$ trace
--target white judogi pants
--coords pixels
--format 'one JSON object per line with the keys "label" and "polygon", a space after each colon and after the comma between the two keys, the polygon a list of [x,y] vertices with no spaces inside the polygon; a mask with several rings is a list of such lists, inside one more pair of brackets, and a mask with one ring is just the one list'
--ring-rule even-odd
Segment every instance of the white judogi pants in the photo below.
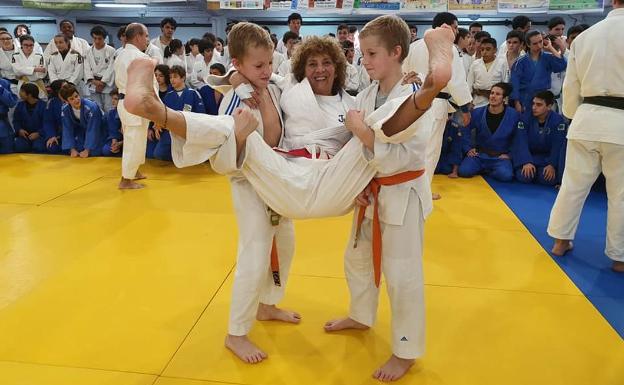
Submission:
{"label": "white judogi pants", "polygon": [[109,113],[108,112],[112,107],[112,101],[111,97],[109,93],[102,93],[91,91],[90,90],[90,95],[87,97],[96,103],[100,108],[105,113]]}
{"label": "white judogi pants", "polygon": [[[228,333],[237,336],[247,335],[251,329],[256,316],[259,303],[274,305],[282,300],[294,251],[294,226],[290,219],[282,217],[276,227],[271,224],[270,217],[266,204],[262,201],[248,181],[241,178],[233,178],[231,182],[233,199],[237,220],[239,237],[238,242],[237,262],[233,286]],[[270,263],[271,248],[274,234],[278,251],[281,286],[276,286],[273,281]]]}
{"label": "white judogi pants", "polygon": [[118,104],[119,115],[122,125],[124,137],[124,141],[122,153],[122,178],[134,180],[140,166],[145,163],[145,158],[147,142],[147,134],[149,121],[138,116],[128,113],[124,106],[123,99]]}
{"label": "white judogi pants", "polygon": [[624,146],[611,143],[581,140],[569,139],[567,146],[566,163],[561,187],[551,212],[548,228],[548,234],[552,237],[557,239],[570,240],[574,239],[583,205],[593,184],[601,172],[605,175],[608,201],[607,233],[605,254],[613,260],[624,262]]}
{"label": "white judogi pants", "polygon": [[438,161],[441,153],[442,143],[448,115],[448,103],[446,99],[435,98],[432,104],[430,116],[434,119],[431,123],[432,127],[431,134],[427,147],[425,174],[431,184]]}
{"label": "white judogi pants", "polygon": [[[392,351],[398,358],[411,359],[418,358],[424,354],[425,340],[424,284],[422,262],[424,220],[423,211],[417,191],[411,190],[403,225],[392,225],[381,222],[383,252],[381,269],[385,279],[391,307]],[[353,247],[357,217],[357,210],[350,239],[345,252],[345,272],[351,295],[350,318],[368,326],[373,326],[377,313],[379,290],[375,285],[372,252],[372,221],[367,216],[363,221],[357,247]]]}

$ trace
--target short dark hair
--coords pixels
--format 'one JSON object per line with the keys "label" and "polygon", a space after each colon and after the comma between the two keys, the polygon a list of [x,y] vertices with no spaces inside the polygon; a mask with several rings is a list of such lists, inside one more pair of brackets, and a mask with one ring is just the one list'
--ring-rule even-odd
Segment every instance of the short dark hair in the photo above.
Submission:
{"label": "short dark hair", "polygon": [[52,82],[49,84],[51,91],[53,97],[57,97],[59,96],[59,92],[62,86],[67,83],[67,81],[63,79],[57,79]]}
{"label": "short dark hair", "polygon": [[31,31],[28,25],[24,24],[18,24],[14,29],[14,36],[17,36],[17,32],[20,27],[25,28],[28,35],[32,34],[31,33]]}
{"label": "short dark hair", "polygon": [[518,15],[512,19],[512,29],[526,28],[525,27],[532,21],[526,16],[522,15]]}
{"label": "short dark hair", "polygon": [[497,46],[497,42],[496,39],[489,37],[488,38],[484,38],[481,42],[481,45],[487,44],[491,44],[496,50]]}
{"label": "short dark hair", "polygon": [[346,40],[340,43],[343,50],[352,49],[354,49],[354,44],[352,41]]}
{"label": "short dark hair", "polygon": [[564,25],[566,24],[565,20],[561,17],[560,16],[556,16],[556,17],[551,18],[548,22],[547,26],[549,30],[553,28],[558,25],[562,24]]}
{"label": "short dark hair", "polygon": [[119,96],[119,92],[117,88],[115,88],[108,94],[112,97],[115,96]]}
{"label": "short dark hair", "polygon": [[474,35],[474,39],[477,41],[478,41],[485,38],[491,38],[491,34],[486,31],[479,31]]}
{"label": "short dark hair", "polygon": [[208,50],[212,51],[215,47],[215,45],[213,41],[209,39],[204,38],[199,41],[198,47],[199,51],[203,56],[204,50]]}
{"label": "short dark hair", "polygon": [[92,37],[95,36],[102,36],[100,37],[105,38],[108,36],[108,32],[101,26],[100,25],[96,25],[90,30],[90,34]]}
{"label": "short dark hair", "polygon": [[24,92],[27,96],[30,96],[37,99],[39,98],[39,90],[36,84],[32,83],[24,83],[20,88],[20,92]]}
{"label": "short dark hair", "polygon": [[570,27],[567,31],[567,36],[569,37],[576,34],[579,34],[585,30],[581,25],[577,25]]}
{"label": "short dark hair", "polygon": [[216,69],[221,72],[220,73],[224,75],[226,73],[226,69],[224,65],[220,63],[214,63],[210,66],[210,70]]}
{"label": "short dark hair", "polygon": [[522,44],[525,40],[524,37],[524,33],[520,31],[515,30],[511,30],[513,31],[508,32],[506,36],[506,40],[508,40],[512,38],[516,38],[519,39]]}
{"label": "short dark hair", "polygon": [[75,27],[74,23],[70,20],[66,19],[64,19],[59,22],[59,26],[60,28],[63,24],[68,23],[74,27]]}
{"label": "short dark hair", "polygon": [[203,34],[202,39],[207,39],[211,41],[212,41],[213,45],[216,45],[217,39],[216,35],[210,32],[207,32]]}
{"label": "short dark hair", "polygon": [[418,27],[414,24],[410,24],[409,23],[408,28],[412,29],[416,29],[414,30],[418,31]]}
{"label": "short dark hair", "polygon": [[262,26],[262,28],[270,34],[271,32],[270,28],[266,26]]}
{"label": "short dark hair", "polygon": [[56,34],[53,38],[54,39],[58,38],[62,38],[68,46],[70,46],[70,42],[69,37],[68,39],[65,35],[58,33],[60,34]]}
{"label": "short dark hair", "polygon": [[537,92],[534,96],[534,98],[543,99],[546,104],[546,105],[550,106],[554,104],[555,100],[554,94],[550,91],[546,90],[547,91],[543,91]]}
{"label": "short dark hair", "polygon": [[170,24],[173,28],[174,30],[177,29],[177,23],[175,19],[171,17],[166,17],[162,19],[160,23],[160,28],[162,29],[166,24]]}
{"label": "short dark hair", "polygon": [[337,31],[346,30],[347,30],[348,33],[349,27],[348,25],[343,23],[343,24],[338,25],[337,30]]}
{"label": "short dark hair", "polygon": [[64,100],[66,100],[70,97],[75,93],[78,93],[79,97],[81,95],[80,94],[74,84],[68,82],[62,86],[59,92],[59,96]]}
{"label": "short dark hair", "polygon": [[469,29],[473,28],[474,27],[483,29],[483,25],[481,23],[477,22],[474,22],[469,25]]}
{"label": "short dark hair", "polygon": [[163,55],[164,58],[168,58],[172,56],[176,50],[183,47],[181,40],[177,39],[172,39],[168,46],[165,47]]}
{"label": "short dark hair", "polygon": [[443,24],[452,25],[453,23],[458,21],[457,17],[452,13],[448,12],[441,12],[436,14],[434,18],[433,17],[432,28],[434,28],[441,27]]}
{"label": "short dark hair", "polygon": [[497,87],[502,89],[503,91],[503,95],[504,97],[508,97],[511,94],[512,90],[512,85],[509,83],[504,82],[501,82],[494,84],[491,88]]}
{"label": "short dark hair", "polygon": [[299,36],[295,33],[291,31],[288,31],[284,33],[282,40],[283,43],[285,44],[290,40],[292,39],[297,40],[299,39]]}
{"label": "short dark hair", "polygon": [[357,26],[353,25],[350,25],[349,28],[349,33],[353,33],[357,32],[358,28],[357,30]]}
{"label": "short dark hair", "polygon": [[119,27],[117,33],[117,37],[120,41],[121,39],[121,38],[125,36],[125,34],[127,26],[125,25]]}
{"label": "short dark hair", "polygon": [[182,78],[185,78],[186,76],[186,71],[184,67],[179,65],[175,65],[170,68],[170,75],[172,74],[176,74]]}
{"label": "short dark hair", "polygon": [[33,43],[35,42],[34,38],[30,35],[23,35],[19,37],[20,44],[21,44],[25,41],[32,41]]}
{"label": "short dark hair", "polygon": [[469,34],[469,30],[464,28],[460,28],[462,27],[458,28],[458,32],[455,38],[454,44],[457,44],[461,38],[466,38]]}
{"label": "short dark hair", "polygon": [[287,21],[289,25],[290,23],[290,22],[294,20],[298,20],[302,22],[302,16],[298,13],[291,13],[288,17]]}
{"label": "short dark hair", "polygon": [[331,33],[326,34],[331,37],[336,38],[336,35],[334,33],[330,32]]}
{"label": "short dark hair", "polygon": [[525,36],[525,43],[528,47],[531,43],[530,40],[532,39],[530,38],[540,35],[541,37],[541,32],[536,30],[535,30],[528,32]]}
{"label": "short dark hair", "polygon": [[155,67],[154,71],[158,71],[162,73],[163,74],[165,79],[165,83],[168,85],[170,85],[170,67],[164,64],[160,64]]}

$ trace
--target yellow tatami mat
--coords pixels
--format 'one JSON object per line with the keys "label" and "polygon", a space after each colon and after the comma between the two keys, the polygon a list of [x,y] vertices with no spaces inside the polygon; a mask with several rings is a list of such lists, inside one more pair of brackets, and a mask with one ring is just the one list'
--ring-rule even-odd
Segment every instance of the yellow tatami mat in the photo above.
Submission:
{"label": "yellow tatami mat", "polygon": [[[369,376],[390,354],[389,338],[390,312],[384,288],[382,292],[377,326],[365,332],[348,331],[330,335],[322,331],[324,321],[347,313],[349,297],[343,271],[342,257],[351,224],[351,216],[296,222],[297,247],[283,307],[298,310],[304,318],[300,326],[271,322],[257,323],[249,336],[271,356],[259,365],[244,365],[223,347],[235,260],[237,231],[227,178],[212,173],[207,165],[180,170],[164,162],[149,162],[143,169],[148,176],[147,189],[122,192],[116,189],[120,160],[108,158],[76,159],[55,156],[11,155],[0,158],[0,385],[198,385],[225,384],[266,385],[356,385],[377,383]],[[424,260],[427,321],[427,352],[400,384],[497,385],[503,384],[624,385],[624,342],[552,260],[507,207],[482,179],[456,180],[436,176],[433,188],[443,195],[427,223]]]}

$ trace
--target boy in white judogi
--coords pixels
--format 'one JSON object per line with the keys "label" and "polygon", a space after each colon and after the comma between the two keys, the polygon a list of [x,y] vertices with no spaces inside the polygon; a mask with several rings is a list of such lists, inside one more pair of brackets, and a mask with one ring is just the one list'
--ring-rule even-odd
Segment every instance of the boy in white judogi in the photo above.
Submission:
{"label": "boy in white judogi", "polygon": [[31,82],[36,84],[39,89],[39,98],[47,101],[47,93],[43,81],[47,73],[44,57],[43,55],[33,52],[34,40],[30,35],[25,35],[20,37],[21,45],[21,49],[12,55],[11,63],[13,71],[18,79],[17,89],[19,90],[24,82]]}
{"label": "boy in white judogi", "polygon": [[93,44],[86,54],[84,69],[84,78],[89,98],[97,103],[104,112],[108,112],[111,108],[112,104],[110,92],[114,89],[115,85],[114,80],[114,61],[115,49],[105,43],[107,33],[101,26],[95,26],[91,31],[91,35],[93,39]]}
{"label": "boy in white judogi", "polygon": [[[376,317],[381,273],[385,276],[392,312],[392,354],[390,359],[374,373],[374,377],[383,381],[395,380],[403,376],[416,359],[424,354],[424,288],[422,262],[424,219],[432,210],[431,192],[428,181],[424,176],[425,152],[429,137],[427,128],[415,131],[414,135],[407,137],[399,135],[403,142],[398,144],[399,138],[383,138],[393,142],[385,143],[376,142],[372,130],[365,128],[369,140],[355,132],[369,150],[374,151],[374,165],[378,171],[368,190],[359,200],[363,206],[356,210],[351,237],[345,253],[345,272],[351,295],[350,313],[348,318],[330,321],[324,326],[329,332],[351,328],[365,329],[374,325]],[[403,78],[401,65],[409,50],[410,32],[406,23],[396,16],[382,16],[368,23],[361,31],[359,36],[364,65],[374,82],[370,86],[357,95],[357,108],[365,117],[390,100],[417,92],[416,84],[402,84]],[[368,205],[369,198],[373,201]]]}
{"label": "boy in white judogi", "polygon": [[[69,20],[62,20],[59,24],[60,33],[68,38],[72,49],[80,53],[80,55],[84,58],[88,49],[89,49],[89,44],[86,40],[81,38],[74,35],[74,24]],[[46,47],[44,51],[43,56],[48,60],[51,54],[58,51],[57,47],[54,43],[55,38],[53,38]]]}
{"label": "boy in white judogi", "polygon": [[0,77],[4,78],[10,82],[11,86],[11,92],[18,96],[17,85],[18,81],[12,67],[12,57],[14,53],[18,52],[18,47],[13,43],[14,41],[9,33],[5,31],[0,31],[0,45],[2,49],[0,52]]}
{"label": "boy in white judogi", "polygon": [[57,47],[56,51],[50,54],[47,65],[49,77],[51,82],[58,79],[65,80],[74,84],[81,91],[83,83],[83,58],[79,52],[70,47],[69,39],[65,36],[61,34],[57,34],[54,39],[54,43]]}
{"label": "boy in white judogi", "polygon": [[214,43],[208,39],[201,39],[198,45],[201,58],[195,62],[192,73],[190,77],[190,83],[192,87],[198,90],[207,84],[206,81],[210,75],[210,66],[217,61],[214,60]]}
{"label": "boy in white judogi", "polygon": [[481,58],[475,60],[471,65],[468,75],[468,85],[472,91],[473,99],[473,103],[475,107],[480,107],[488,104],[490,91],[493,85],[502,82],[504,78],[504,62],[496,59],[496,50],[497,44],[495,39],[491,38],[484,38],[481,44]]}

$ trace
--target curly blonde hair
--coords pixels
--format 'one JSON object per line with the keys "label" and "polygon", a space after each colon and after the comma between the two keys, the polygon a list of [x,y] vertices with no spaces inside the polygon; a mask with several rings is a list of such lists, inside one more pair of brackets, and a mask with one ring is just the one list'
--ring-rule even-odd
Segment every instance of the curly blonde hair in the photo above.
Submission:
{"label": "curly blonde hair", "polygon": [[298,82],[301,82],[305,77],[305,70],[308,59],[315,55],[328,55],[332,61],[335,67],[335,72],[336,76],[332,86],[332,93],[338,93],[344,88],[346,76],[346,70],[347,62],[343,51],[336,39],[329,37],[321,37],[313,36],[305,39],[303,42],[295,51],[292,58],[292,72]]}

